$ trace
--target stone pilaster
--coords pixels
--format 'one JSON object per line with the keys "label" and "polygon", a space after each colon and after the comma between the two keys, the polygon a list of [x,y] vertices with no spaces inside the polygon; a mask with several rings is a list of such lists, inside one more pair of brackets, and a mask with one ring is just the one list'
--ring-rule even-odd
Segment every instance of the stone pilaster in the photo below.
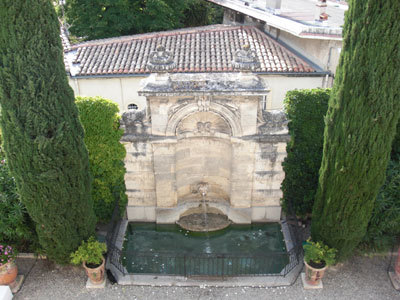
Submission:
{"label": "stone pilaster", "polygon": [[253,185],[254,163],[254,155],[256,144],[250,141],[234,140],[232,143],[232,158],[231,191],[231,197],[230,201],[232,206],[237,208],[238,207],[245,208],[251,206],[251,201]]}
{"label": "stone pilaster", "polygon": [[128,202],[127,215],[128,213],[128,219],[140,221],[155,221],[155,215],[156,198],[155,189],[155,182],[153,169],[152,150],[146,142],[124,142],[127,153],[125,160],[125,166],[127,171],[125,175],[125,182],[127,190]]}
{"label": "stone pilaster", "polygon": [[174,207],[177,203],[176,179],[175,168],[176,164],[175,162],[176,140],[173,139],[169,140],[165,140],[158,142],[153,142],[152,145],[153,152],[154,170],[156,192],[157,202],[157,207],[163,208]]}

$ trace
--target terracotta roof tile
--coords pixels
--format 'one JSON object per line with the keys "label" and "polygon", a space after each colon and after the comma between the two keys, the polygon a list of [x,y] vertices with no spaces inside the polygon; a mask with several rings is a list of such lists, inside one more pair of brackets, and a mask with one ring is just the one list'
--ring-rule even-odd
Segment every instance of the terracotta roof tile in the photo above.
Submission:
{"label": "terracotta roof tile", "polygon": [[70,62],[74,64],[75,76],[123,74],[149,73],[147,66],[149,55],[160,44],[173,54],[176,67],[169,72],[233,72],[232,63],[235,52],[240,49],[243,45],[248,44],[256,53],[261,66],[255,72],[315,72],[316,70],[306,62],[279,43],[254,27],[248,26],[214,25],[210,26],[137,35],[90,41],[73,46],[65,51],[74,53],[74,59]]}

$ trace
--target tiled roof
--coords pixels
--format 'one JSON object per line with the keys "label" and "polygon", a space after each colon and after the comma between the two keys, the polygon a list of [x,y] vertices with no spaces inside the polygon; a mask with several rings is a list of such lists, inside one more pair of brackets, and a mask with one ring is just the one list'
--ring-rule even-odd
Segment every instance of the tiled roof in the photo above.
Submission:
{"label": "tiled roof", "polygon": [[175,73],[188,72],[234,72],[232,65],[233,56],[243,45],[248,44],[256,53],[261,66],[255,72],[279,72],[306,73],[317,72],[313,67],[273,39],[254,27],[247,26],[213,25],[210,26],[137,35],[91,41],[72,46],[72,50],[68,53],[71,72],[72,76],[126,74],[137,74],[150,72],[147,66],[149,55],[160,44],[173,54],[176,67],[169,72]]}

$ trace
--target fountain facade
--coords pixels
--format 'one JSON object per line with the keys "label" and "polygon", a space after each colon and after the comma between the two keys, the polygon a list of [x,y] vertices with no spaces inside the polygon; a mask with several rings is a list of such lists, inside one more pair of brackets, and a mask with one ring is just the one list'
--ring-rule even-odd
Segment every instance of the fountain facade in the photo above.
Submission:
{"label": "fountain facade", "polygon": [[[284,112],[263,110],[263,103],[268,100],[269,89],[267,83],[249,71],[257,66],[252,53],[247,47],[238,51],[233,65],[249,72],[223,73],[176,74],[162,73],[162,64],[157,64],[156,73],[151,75],[143,84],[140,94],[147,97],[147,108],[142,111],[128,111],[122,117],[122,126],[125,131],[123,138],[127,152],[125,163],[127,170],[125,179],[129,201],[127,209],[128,220],[164,223],[173,223],[198,215],[200,224],[207,216],[209,224],[211,214],[224,216],[226,222],[246,224],[256,221],[279,221],[281,214],[280,199],[282,195],[280,188],[284,175],[281,164],[286,155],[286,143],[289,139]],[[160,48],[157,55],[157,62],[170,61],[169,57],[171,53]],[[168,70],[170,64],[165,64],[164,72]]]}

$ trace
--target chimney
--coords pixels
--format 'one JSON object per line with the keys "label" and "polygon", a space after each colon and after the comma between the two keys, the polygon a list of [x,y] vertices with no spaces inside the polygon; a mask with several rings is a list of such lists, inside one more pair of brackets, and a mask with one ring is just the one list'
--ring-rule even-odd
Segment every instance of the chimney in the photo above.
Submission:
{"label": "chimney", "polygon": [[266,0],[266,8],[272,10],[280,10],[281,8],[281,0]]}
{"label": "chimney", "polygon": [[326,12],[327,2],[327,0],[317,0],[316,8],[315,13],[315,20],[318,21],[326,21],[328,18],[328,16]]}

